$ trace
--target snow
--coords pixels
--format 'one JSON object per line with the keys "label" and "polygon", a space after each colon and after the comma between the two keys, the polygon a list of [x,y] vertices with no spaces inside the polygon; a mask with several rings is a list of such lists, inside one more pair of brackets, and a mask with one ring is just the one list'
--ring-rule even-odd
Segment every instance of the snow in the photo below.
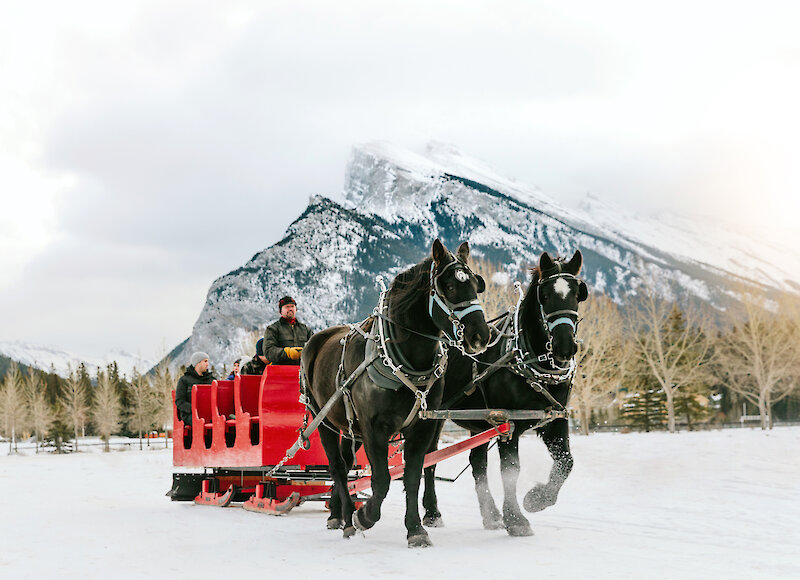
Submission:
{"label": "snow", "polygon": [[[413,577],[501,578],[513,576],[548,578],[800,578],[800,501],[800,427],[780,427],[770,432],[742,429],[690,433],[610,434],[571,437],[575,467],[555,506],[529,517],[536,535],[519,539],[482,528],[469,470],[453,484],[439,482],[438,493],[446,527],[429,530],[435,547],[409,551],[404,537],[402,484],[395,482],[384,505],[383,518],[373,529],[346,542],[339,531],[325,530],[326,514],[319,503],[307,503],[280,519],[235,508],[220,509],[171,502],[164,495],[171,483],[171,454],[169,450],[90,452],[68,455],[0,456],[0,495],[4,496],[0,546],[0,577],[127,578],[251,577],[255,574],[284,578]],[[541,442],[532,435],[521,438],[521,473],[518,495],[547,477],[551,462]],[[465,466],[466,456],[458,456],[440,465],[439,474],[453,477]],[[491,485],[498,501],[500,485],[496,450],[490,452]]]}
{"label": "snow", "polygon": [[[401,219],[423,219],[425,207],[438,192],[433,179],[447,174],[459,176],[486,185],[581,231],[606,237],[652,260],[647,248],[655,249],[680,259],[709,266],[726,275],[757,281],[782,290],[796,292],[800,279],[800,254],[796,250],[797,233],[778,228],[764,229],[734,227],[723,223],[718,216],[690,216],[665,213],[654,216],[640,215],[626,207],[605,201],[592,192],[574,208],[556,202],[557,191],[550,197],[535,186],[523,184],[500,174],[483,162],[464,155],[452,144],[430,142],[422,155],[386,142],[371,142],[354,147],[345,185],[346,201],[363,212],[372,212],[391,222]],[[701,288],[695,294],[705,298],[706,290]]]}

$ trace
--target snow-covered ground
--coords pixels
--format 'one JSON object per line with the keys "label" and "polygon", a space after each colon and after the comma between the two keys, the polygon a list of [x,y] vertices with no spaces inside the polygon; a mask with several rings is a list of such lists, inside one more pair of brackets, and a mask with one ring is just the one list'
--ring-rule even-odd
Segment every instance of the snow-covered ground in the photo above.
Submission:
{"label": "snow-covered ground", "polygon": [[[447,527],[430,530],[434,548],[415,550],[406,548],[402,483],[393,483],[380,523],[365,535],[344,541],[340,531],[325,530],[326,514],[319,503],[303,504],[285,517],[270,517],[235,508],[221,509],[171,502],[164,495],[171,483],[171,451],[162,449],[80,453],[66,456],[44,455],[0,456],[0,578],[240,578],[261,576],[269,578],[420,577],[463,578],[672,578],[800,578],[800,427],[783,427],[768,433],[750,429],[691,433],[605,434],[571,438],[576,465],[555,506],[530,517],[536,535],[514,539],[502,531],[483,531],[469,470],[454,484],[439,482],[439,500]],[[521,445],[520,497],[534,482],[546,479],[551,462],[537,437],[525,436]],[[441,463],[439,474],[453,477],[466,464],[465,455]],[[490,451],[493,490],[500,490],[496,451]]]}

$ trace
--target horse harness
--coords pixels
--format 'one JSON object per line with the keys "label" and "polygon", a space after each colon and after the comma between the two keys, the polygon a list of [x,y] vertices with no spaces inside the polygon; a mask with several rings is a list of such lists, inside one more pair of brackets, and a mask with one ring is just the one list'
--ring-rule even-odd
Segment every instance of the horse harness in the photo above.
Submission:
{"label": "horse harness", "polygon": [[[487,418],[478,413],[488,414],[490,423],[512,418],[527,419],[540,419],[537,428],[559,418],[568,418],[569,414],[566,406],[553,397],[548,388],[566,384],[571,388],[577,365],[573,357],[566,368],[559,367],[552,358],[552,329],[561,324],[567,324],[577,331],[578,312],[573,310],[562,310],[546,313],[543,308],[540,293],[541,285],[556,278],[577,279],[573,274],[562,271],[562,264],[556,263],[557,273],[538,280],[536,290],[540,313],[539,319],[546,336],[546,353],[539,355],[535,354],[526,334],[520,330],[519,319],[520,308],[524,296],[519,281],[514,284],[519,294],[517,304],[504,314],[489,323],[496,337],[489,346],[500,343],[501,357],[479,373],[478,364],[486,364],[469,355],[473,362],[473,378],[452,397],[443,403],[441,410],[424,413],[424,417],[441,419],[446,418]],[[505,411],[498,413],[488,409],[479,412],[449,411],[452,405],[471,395],[480,387],[486,401],[482,382],[501,369],[506,369],[525,379],[529,386],[552,403],[552,407],[543,411]],[[547,369],[540,365],[546,361],[553,369]],[[513,324],[513,330],[509,334],[508,327]],[[575,316],[574,322],[569,316]],[[458,417],[459,413],[465,416]],[[473,414],[477,416],[466,417]]]}
{"label": "horse harness", "polygon": [[[466,264],[451,254],[453,258],[437,275],[433,262],[430,271],[430,290],[428,312],[432,319],[436,310],[443,313],[452,325],[452,334],[444,330],[446,338],[426,334],[402,326],[388,317],[387,289],[382,276],[376,277],[381,289],[378,305],[368,318],[357,324],[349,324],[350,330],[340,341],[342,345],[342,353],[336,377],[337,391],[330,399],[343,397],[348,427],[348,438],[357,439],[353,427],[356,417],[355,407],[350,394],[350,386],[366,371],[372,382],[381,388],[396,391],[405,386],[414,394],[415,402],[399,430],[405,429],[414,421],[420,411],[427,411],[427,397],[435,382],[445,375],[448,361],[448,347],[454,347],[464,353],[464,326],[461,320],[470,313],[483,310],[478,299],[455,303],[450,302],[439,290],[438,279],[450,268],[456,266],[467,272],[471,272]],[[431,368],[420,371],[414,369],[400,350],[395,347],[395,327],[437,342],[437,353]],[[357,334],[366,340],[364,361],[346,378],[344,368],[347,346]],[[304,394],[301,400],[309,409],[310,397]],[[377,325],[377,333],[373,332]],[[324,409],[315,414],[321,414]]]}

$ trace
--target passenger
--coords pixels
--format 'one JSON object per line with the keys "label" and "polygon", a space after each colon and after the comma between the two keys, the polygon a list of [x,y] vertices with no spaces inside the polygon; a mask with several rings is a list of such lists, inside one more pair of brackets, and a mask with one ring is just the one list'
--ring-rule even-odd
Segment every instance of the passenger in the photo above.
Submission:
{"label": "passenger", "polygon": [[240,374],[240,365],[241,359],[236,359],[233,364],[231,373],[228,375],[227,380],[234,380],[236,376]]}
{"label": "passenger", "polygon": [[187,368],[183,376],[179,379],[176,389],[175,402],[179,418],[186,426],[192,426],[192,418],[191,395],[192,386],[196,384],[206,384],[210,385],[216,378],[209,370],[209,356],[205,353],[200,351],[192,354],[190,358],[190,364]]}
{"label": "passenger", "polygon": [[301,352],[303,347],[313,334],[309,327],[297,320],[296,316],[297,308],[296,303],[292,297],[284,296],[279,302],[280,319],[267,327],[264,338],[263,353],[271,364],[282,365],[299,365]]}
{"label": "passenger", "polygon": [[260,338],[256,344],[256,353],[251,360],[244,365],[241,370],[241,375],[262,375],[268,363],[267,359],[262,355],[262,346],[264,339]]}

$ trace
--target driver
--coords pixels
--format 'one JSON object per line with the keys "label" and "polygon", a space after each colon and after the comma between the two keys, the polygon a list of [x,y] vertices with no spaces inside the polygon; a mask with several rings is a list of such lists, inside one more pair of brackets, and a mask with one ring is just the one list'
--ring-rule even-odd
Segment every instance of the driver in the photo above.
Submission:
{"label": "driver", "polygon": [[267,327],[265,333],[263,345],[263,353],[269,363],[279,365],[299,365],[302,348],[312,335],[311,329],[296,318],[297,306],[295,300],[290,296],[285,296],[279,300],[278,306],[280,314],[280,319]]}

